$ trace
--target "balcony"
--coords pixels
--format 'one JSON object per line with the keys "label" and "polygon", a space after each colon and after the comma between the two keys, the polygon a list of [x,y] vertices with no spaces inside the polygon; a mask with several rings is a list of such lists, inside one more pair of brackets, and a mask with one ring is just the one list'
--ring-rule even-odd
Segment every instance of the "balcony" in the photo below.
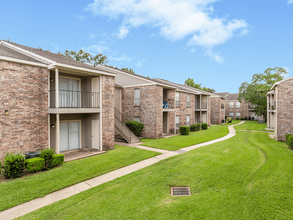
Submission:
{"label": "balcony", "polygon": [[200,102],[195,102],[195,109],[200,109]]}
{"label": "balcony", "polygon": [[207,102],[202,102],[201,105],[201,109],[207,109]]}
{"label": "balcony", "polygon": [[[100,94],[95,92],[74,91],[70,90],[59,90],[59,108],[100,108]],[[49,91],[50,100],[50,104],[49,108],[56,108],[55,96],[56,92],[55,90],[50,90],[52,91]]]}
{"label": "balcony", "polygon": [[174,100],[172,99],[165,99],[165,101],[163,103],[163,110],[174,109]]}
{"label": "balcony", "polygon": [[272,102],[274,103],[269,103],[269,110],[276,110],[276,101]]}

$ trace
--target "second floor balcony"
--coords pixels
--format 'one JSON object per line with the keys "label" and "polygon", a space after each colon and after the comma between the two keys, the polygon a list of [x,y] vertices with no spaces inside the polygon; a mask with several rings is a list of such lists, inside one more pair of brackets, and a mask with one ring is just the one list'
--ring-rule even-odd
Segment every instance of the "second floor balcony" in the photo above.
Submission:
{"label": "second floor balcony", "polygon": [[[71,90],[59,90],[58,100],[58,108],[100,108],[100,94],[96,92],[75,91]],[[54,90],[50,90],[49,93],[50,100],[50,104],[49,108],[55,108],[57,107],[56,102],[56,91]]]}
{"label": "second floor balcony", "polygon": [[163,110],[174,109],[174,100],[172,99],[164,99],[163,104]]}
{"label": "second floor balcony", "polygon": [[276,110],[276,101],[275,101],[271,103],[269,103],[269,110]]}
{"label": "second floor balcony", "polygon": [[201,102],[201,104],[200,106],[200,102],[195,102],[195,109],[207,109],[207,102]]}

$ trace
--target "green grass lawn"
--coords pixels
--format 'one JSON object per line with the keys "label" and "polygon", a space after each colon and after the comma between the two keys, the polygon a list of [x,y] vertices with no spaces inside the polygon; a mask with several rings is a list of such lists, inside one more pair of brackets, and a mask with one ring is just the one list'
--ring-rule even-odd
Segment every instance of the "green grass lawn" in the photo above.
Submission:
{"label": "green grass lawn", "polygon": [[228,126],[236,124],[240,122],[239,120],[233,120],[232,123],[212,126],[206,130],[196,131],[198,132],[192,132],[187,136],[183,135],[179,135],[172,137],[168,138],[154,139],[142,139],[141,141],[146,143],[140,144],[145,146],[157,148],[174,151],[185,147],[213,140],[225,136],[229,133]]}
{"label": "green grass lawn", "polygon": [[0,211],[4,210],[39,197],[43,197],[50,193],[75,184],[86,180],[109,172],[134,163],[158,155],[159,153],[123,146],[115,145],[115,149],[110,151],[105,154],[90,157],[65,163],[60,167],[44,172],[37,174],[0,183]]}
{"label": "green grass lawn", "polygon": [[246,122],[240,125],[235,126],[234,128],[237,130],[251,130],[264,131],[268,131],[265,128],[267,127],[267,123],[262,124],[257,121],[246,121]]}
{"label": "green grass lawn", "polygon": [[[244,132],[238,131],[236,136],[228,140],[194,150],[162,161],[156,164],[86,191],[38,210],[22,217],[22,219],[169,219],[292,219],[293,213],[293,183],[292,178],[293,162],[293,151],[289,150],[285,143],[279,142],[269,138],[268,133],[254,132]],[[170,197],[170,186],[190,186],[192,196],[186,197]]]}

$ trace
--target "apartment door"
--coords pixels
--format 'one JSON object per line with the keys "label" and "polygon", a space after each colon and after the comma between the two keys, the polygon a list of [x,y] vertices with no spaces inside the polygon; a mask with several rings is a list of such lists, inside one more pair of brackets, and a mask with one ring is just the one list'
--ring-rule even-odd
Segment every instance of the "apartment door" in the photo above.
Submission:
{"label": "apartment door", "polygon": [[60,152],[62,151],[66,151],[80,148],[80,122],[78,121],[74,121],[76,122],[60,122]]}
{"label": "apartment door", "polygon": [[163,112],[163,133],[168,133],[168,112]]}
{"label": "apartment door", "polygon": [[59,79],[59,107],[80,107],[80,80],[76,79],[61,77]]}
{"label": "apartment door", "polygon": [[100,143],[100,137],[99,124],[99,120],[93,120],[91,121],[92,127],[92,148],[97,149],[99,149]]}

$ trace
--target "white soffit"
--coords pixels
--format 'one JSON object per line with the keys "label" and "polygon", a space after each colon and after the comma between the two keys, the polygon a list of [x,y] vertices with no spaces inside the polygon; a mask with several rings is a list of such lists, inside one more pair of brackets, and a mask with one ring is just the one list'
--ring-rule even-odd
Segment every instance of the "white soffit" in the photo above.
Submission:
{"label": "white soffit", "polygon": [[143,78],[133,77],[133,76],[120,73],[117,73],[117,75],[115,79],[115,83],[124,87],[138,86],[149,85],[155,85],[158,83],[153,83],[147,80],[141,79]]}

